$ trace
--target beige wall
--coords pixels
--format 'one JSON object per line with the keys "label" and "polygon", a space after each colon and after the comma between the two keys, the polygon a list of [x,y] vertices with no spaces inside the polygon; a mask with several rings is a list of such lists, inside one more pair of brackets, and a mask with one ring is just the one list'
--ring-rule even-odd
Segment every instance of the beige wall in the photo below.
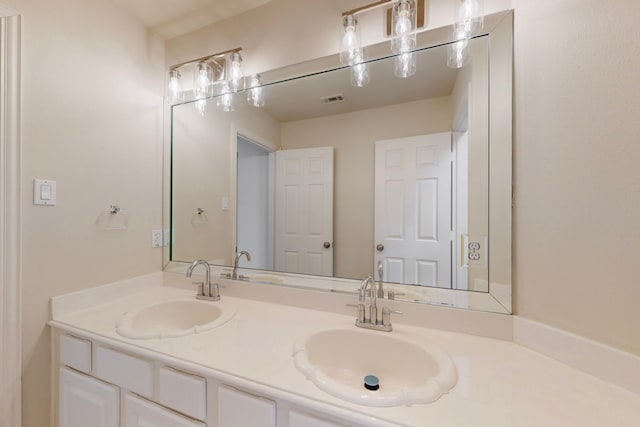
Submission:
{"label": "beige wall", "polygon": [[[640,355],[640,336],[635,325],[640,324],[638,270],[634,257],[640,252],[640,167],[639,122],[640,97],[630,95],[637,89],[640,61],[634,41],[640,39],[636,18],[640,13],[640,3],[635,1],[603,2],[599,0],[542,0],[534,2],[522,0],[485,0],[485,13],[515,8],[514,180],[516,191],[514,215],[514,303],[517,314],[574,332]],[[340,13],[363,2],[335,0],[275,0],[260,8],[167,42],[167,63],[173,63],[239,45],[245,49],[247,67],[253,72],[274,68],[337,52],[339,42]],[[428,27],[437,27],[452,22],[453,6],[450,0],[430,0],[428,4]],[[383,37],[373,17],[363,17],[362,24],[371,25],[364,37],[365,43],[380,41]]]}
{"label": "beige wall", "polygon": [[[262,110],[250,106],[241,99],[236,99],[235,112],[225,112],[217,108],[211,101],[204,116],[196,111],[193,103],[174,107],[173,148],[173,226],[172,259],[176,261],[186,261],[201,259],[232,265],[235,251],[235,222],[236,214],[234,209],[235,189],[236,154],[235,137],[239,133],[274,150],[280,147],[280,123]],[[229,210],[225,211],[221,208],[222,197],[229,197]],[[199,207],[205,210],[205,214],[197,215],[195,211]]]}
{"label": "beige wall", "polygon": [[[161,227],[161,137],[164,53],[162,40],[149,33],[141,24],[123,13],[108,0],[1,0],[23,13],[22,87],[23,123],[23,160],[22,169],[23,191],[23,284],[23,425],[27,427],[45,427],[50,423],[50,338],[46,324],[49,315],[48,304],[50,297],[161,269],[161,250],[150,248],[150,229]],[[129,214],[129,230],[118,232],[106,232],[96,228],[96,218],[111,204],[117,204]],[[57,207],[32,206],[32,184],[35,177],[57,180]]]}
{"label": "beige wall", "polygon": [[518,0],[516,4],[515,37],[515,124],[514,170],[515,176],[514,253],[515,309],[519,315],[571,331],[640,355],[640,309],[640,286],[638,257],[640,253],[640,110],[640,58],[638,54],[640,2],[633,0],[606,2],[594,0],[542,0],[534,2]]}
{"label": "beige wall", "polygon": [[306,120],[282,123],[282,149],[289,149],[334,146],[334,277],[360,278],[374,274],[374,165],[374,141],[426,134],[445,132],[451,130],[451,100],[448,96],[414,102]]}

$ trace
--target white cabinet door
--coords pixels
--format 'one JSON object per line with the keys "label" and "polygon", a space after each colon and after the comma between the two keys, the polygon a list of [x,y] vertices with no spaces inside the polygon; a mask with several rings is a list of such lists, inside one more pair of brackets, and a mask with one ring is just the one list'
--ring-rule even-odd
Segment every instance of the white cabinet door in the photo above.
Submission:
{"label": "white cabinet door", "polygon": [[124,410],[126,427],[205,427],[205,424],[187,418],[174,413],[158,405],[132,395],[128,394],[125,397],[125,406]]}
{"label": "white cabinet door", "polygon": [[62,367],[59,372],[59,427],[119,427],[119,388]]}
{"label": "white cabinet door", "polygon": [[275,402],[267,399],[255,396],[224,386],[218,389],[218,427],[276,427],[276,407]]}

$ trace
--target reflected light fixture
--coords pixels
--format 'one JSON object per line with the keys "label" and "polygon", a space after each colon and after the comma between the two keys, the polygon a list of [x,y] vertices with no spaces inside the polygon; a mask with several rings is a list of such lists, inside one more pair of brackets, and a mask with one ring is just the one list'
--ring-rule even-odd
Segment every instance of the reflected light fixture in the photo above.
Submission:
{"label": "reflected light fixture", "polygon": [[233,92],[228,81],[223,81],[220,87],[220,94],[216,100],[217,107],[226,112],[230,112],[234,111],[233,100]]}
{"label": "reflected light fixture", "polygon": [[394,76],[401,78],[406,78],[410,77],[416,73],[416,56],[415,52],[406,52],[400,54],[395,57]]}
{"label": "reflected light fixture", "polygon": [[265,105],[264,93],[264,89],[262,86],[261,74],[257,74],[250,77],[248,87],[250,88],[247,92],[247,102],[252,106],[257,108],[261,107]]}

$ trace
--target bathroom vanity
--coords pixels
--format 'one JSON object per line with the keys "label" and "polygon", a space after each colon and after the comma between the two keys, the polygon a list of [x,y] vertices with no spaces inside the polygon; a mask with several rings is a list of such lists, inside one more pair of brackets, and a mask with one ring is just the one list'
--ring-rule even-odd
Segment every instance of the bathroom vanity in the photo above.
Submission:
{"label": "bathroom vanity", "polygon": [[[355,315],[345,303],[353,302],[354,296],[283,288],[273,291],[283,303],[261,301],[260,285],[224,280],[221,303],[236,313],[211,329],[181,335],[142,339],[128,338],[117,333],[119,322],[129,313],[135,313],[142,308],[172,301],[196,301],[193,286],[181,274],[162,272],[54,298],[52,304],[54,394],[57,414],[54,426],[63,427],[82,425],[85,419],[99,420],[96,425],[114,426],[303,427],[360,426],[570,426],[635,426],[640,413],[640,397],[508,341],[406,325],[401,316],[394,318],[393,332],[365,331],[355,327]],[[432,403],[383,407],[354,403],[321,390],[294,367],[294,347],[313,333],[337,330],[369,334],[373,340],[379,335],[383,344],[391,338],[415,345],[442,350],[455,364],[456,386]],[[395,364],[387,347],[369,355],[372,361]],[[329,300],[337,310],[327,311],[307,308],[315,297],[319,306]],[[469,311],[453,310],[461,324],[469,321]],[[412,304],[386,300],[379,302],[398,309]],[[497,316],[508,325],[512,317],[486,313],[488,317]],[[365,366],[368,358],[356,357]],[[200,302],[213,305],[219,302]]]}

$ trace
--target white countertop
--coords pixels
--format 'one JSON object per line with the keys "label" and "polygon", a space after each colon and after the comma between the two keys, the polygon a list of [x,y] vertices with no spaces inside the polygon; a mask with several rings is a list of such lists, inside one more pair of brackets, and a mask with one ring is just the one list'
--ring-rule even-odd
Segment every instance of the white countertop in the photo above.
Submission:
{"label": "white countertop", "polygon": [[[116,334],[115,323],[125,313],[150,304],[181,298],[194,296],[194,291],[161,285],[158,274],[155,279],[147,275],[137,286],[128,286],[125,295],[122,290],[104,287],[55,298],[52,304],[52,325],[65,329],[161,355],[169,361],[184,362],[201,369],[204,375],[209,370],[247,380],[310,402],[337,407],[343,416],[346,411],[354,411],[354,421],[359,418],[367,425],[388,425],[458,427],[571,426],[592,427],[613,426],[620,427],[640,425],[640,396],[548,358],[512,342],[394,323],[393,336],[417,342],[434,342],[451,356],[458,370],[458,383],[452,390],[433,403],[408,407],[374,408],[344,402],[318,389],[294,368],[292,350],[295,341],[314,332],[329,329],[354,328],[354,317],[332,313],[227,296],[222,288],[222,299],[237,306],[237,314],[225,325],[201,334],[167,339],[131,340]],[[374,416],[382,422],[367,421],[367,416]]]}

